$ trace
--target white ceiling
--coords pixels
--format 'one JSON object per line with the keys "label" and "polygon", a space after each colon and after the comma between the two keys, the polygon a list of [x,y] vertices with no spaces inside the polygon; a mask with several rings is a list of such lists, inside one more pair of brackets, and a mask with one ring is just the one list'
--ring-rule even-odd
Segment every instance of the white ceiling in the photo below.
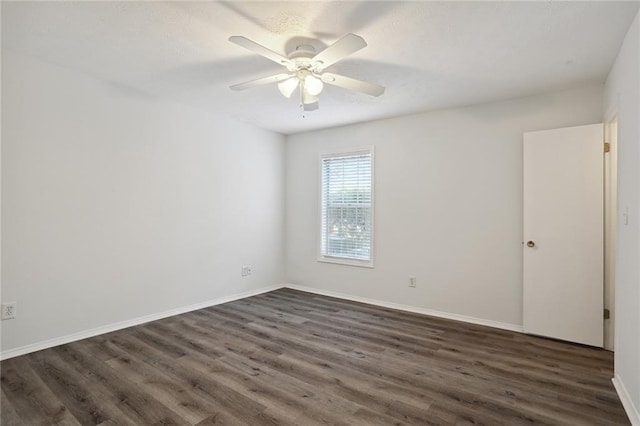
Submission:
{"label": "white ceiling", "polygon": [[[109,82],[133,96],[153,96],[168,98],[213,112],[225,114],[285,134],[417,112],[506,99],[604,81],[640,3],[636,2],[372,2],[2,2],[2,47],[86,73]],[[295,99],[285,99],[273,84],[241,92],[231,91],[227,86],[280,72],[280,66],[227,41],[230,35],[242,35],[285,55],[306,38],[314,39],[317,52],[350,31],[363,37],[369,45],[328,70],[386,86],[386,92],[378,99],[327,85],[320,97],[320,110],[302,114]]]}

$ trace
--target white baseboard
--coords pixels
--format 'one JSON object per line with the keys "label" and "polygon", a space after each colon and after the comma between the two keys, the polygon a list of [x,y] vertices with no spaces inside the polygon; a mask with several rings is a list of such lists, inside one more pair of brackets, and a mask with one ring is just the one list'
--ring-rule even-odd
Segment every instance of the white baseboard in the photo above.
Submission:
{"label": "white baseboard", "polygon": [[523,333],[523,327],[518,325],[489,320],[446,312],[383,301],[356,296],[330,291],[324,290],[293,284],[286,283],[284,287],[311,293],[353,301],[409,312],[427,315],[470,323],[480,325]]}
{"label": "white baseboard", "polygon": [[283,287],[282,283],[228,296],[191,305],[177,308],[162,312],[107,325],[47,340],[0,352],[0,361],[29,353],[84,339],[107,333],[176,315],[245,298],[279,289]]}
{"label": "white baseboard", "polygon": [[640,426],[640,407],[636,407],[633,402],[624,384],[618,375],[616,374],[612,381],[617,393],[628,416],[633,426]]}

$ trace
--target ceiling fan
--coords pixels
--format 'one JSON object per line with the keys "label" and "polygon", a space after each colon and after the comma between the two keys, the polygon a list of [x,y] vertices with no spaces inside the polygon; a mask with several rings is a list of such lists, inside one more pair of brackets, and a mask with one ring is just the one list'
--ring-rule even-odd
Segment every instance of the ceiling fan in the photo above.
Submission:
{"label": "ceiling fan", "polygon": [[324,71],[329,67],[349,55],[367,46],[363,38],[357,35],[349,33],[322,51],[316,54],[315,49],[310,45],[300,45],[286,57],[242,36],[231,36],[229,41],[249,50],[286,67],[287,71],[285,72],[230,86],[231,90],[243,90],[270,83],[278,83],[279,90],[285,97],[290,98],[295,91],[299,88],[300,100],[300,105],[304,111],[318,110],[318,96],[321,92],[325,83],[374,96],[381,96],[385,90],[383,86]]}

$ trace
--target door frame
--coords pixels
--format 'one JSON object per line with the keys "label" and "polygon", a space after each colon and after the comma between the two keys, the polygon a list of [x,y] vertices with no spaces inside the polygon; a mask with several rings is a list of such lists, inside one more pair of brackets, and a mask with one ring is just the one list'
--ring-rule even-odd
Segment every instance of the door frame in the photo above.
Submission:
{"label": "door frame", "polygon": [[617,197],[618,193],[617,188],[618,176],[617,161],[618,145],[617,141],[618,119],[617,109],[613,109],[607,116],[605,122],[605,142],[609,144],[609,152],[605,154],[604,159],[604,253],[604,308],[609,310],[610,317],[604,320],[604,348],[611,351],[615,350],[615,296],[617,229],[618,206]]}

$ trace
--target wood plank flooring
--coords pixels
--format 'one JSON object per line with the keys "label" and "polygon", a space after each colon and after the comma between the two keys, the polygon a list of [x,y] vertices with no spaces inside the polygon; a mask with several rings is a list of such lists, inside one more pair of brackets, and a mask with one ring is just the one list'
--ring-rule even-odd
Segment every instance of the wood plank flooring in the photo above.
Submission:
{"label": "wood plank flooring", "polygon": [[1,362],[1,425],[328,425],[537,424],[606,425],[630,424],[611,383],[613,360],[611,352],[511,332],[324,297],[288,289],[280,290],[33,353]]}

